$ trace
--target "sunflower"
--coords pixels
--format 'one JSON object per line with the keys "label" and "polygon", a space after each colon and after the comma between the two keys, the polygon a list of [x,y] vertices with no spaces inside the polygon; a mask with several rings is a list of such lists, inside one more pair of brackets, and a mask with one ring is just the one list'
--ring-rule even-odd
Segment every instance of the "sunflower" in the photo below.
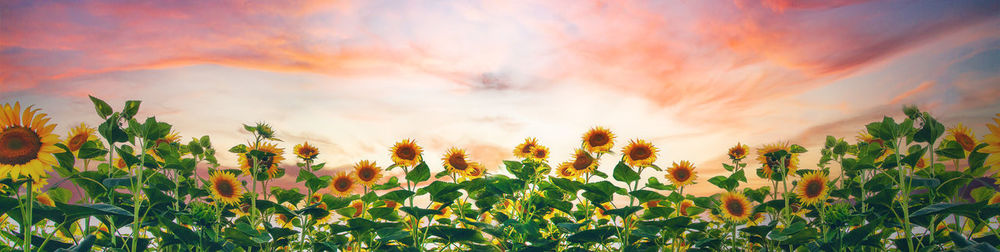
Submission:
{"label": "sunflower", "polygon": [[6,178],[19,179],[22,175],[31,178],[36,178],[45,176],[52,166],[58,165],[57,158],[52,154],[63,151],[54,144],[60,141],[57,135],[51,134],[56,124],[45,124],[50,120],[45,113],[37,113],[39,109],[34,109],[30,106],[24,109],[22,115],[19,103],[15,103],[15,105],[5,104],[0,108],[0,143],[0,178]]}
{"label": "sunflower", "polygon": [[220,202],[227,204],[238,204],[243,193],[242,184],[236,179],[235,175],[228,172],[216,172],[211,175],[210,180],[211,184],[210,187],[213,197]]}
{"label": "sunflower", "polygon": [[735,222],[746,221],[750,215],[752,208],[751,204],[742,193],[725,192],[720,195],[722,217]]}
{"label": "sunflower", "polygon": [[278,148],[276,144],[268,143],[262,143],[259,145],[255,145],[250,148],[247,153],[240,155],[239,160],[240,167],[243,173],[250,176],[255,177],[250,171],[253,165],[252,158],[248,152],[255,150],[271,154],[274,154],[270,157],[262,160],[258,160],[258,168],[268,173],[269,178],[273,178],[280,169],[278,166],[284,159],[282,155],[284,154],[284,149]]}
{"label": "sunflower", "polygon": [[631,166],[641,167],[650,166],[656,159],[657,148],[650,143],[643,140],[630,140],[629,144],[623,148],[622,153],[623,153],[625,162]]}
{"label": "sunflower", "polygon": [[381,177],[383,176],[381,168],[376,166],[375,162],[367,160],[363,160],[354,165],[354,171],[351,175],[365,186],[370,187],[376,184]]}
{"label": "sunflower", "polygon": [[179,143],[181,137],[179,135],[176,131],[171,130],[168,134],[161,138],[155,141],[155,145],[157,146],[161,144],[166,144]]}
{"label": "sunflower", "polygon": [[[276,214],[277,223],[283,228],[292,228],[293,226],[293,221],[294,216],[288,216],[284,214]],[[290,210],[295,211],[296,207],[290,203],[286,202],[281,204],[283,206]]]}
{"label": "sunflower", "polygon": [[565,162],[561,164],[560,164],[556,170],[558,176],[562,178],[574,178],[578,175],[572,165],[572,162]]}
{"label": "sunflower", "polygon": [[976,152],[992,154],[988,156],[985,162],[985,166],[992,166],[1000,164],[1000,112],[993,119],[996,125],[992,124],[987,124],[990,134],[984,136],[983,142],[988,144]]}
{"label": "sunflower", "polygon": [[689,216],[688,209],[689,208],[693,206],[694,206],[694,202],[692,200],[686,199],[679,203],[678,209],[678,213],[682,216]]}
{"label": "sunflower", "polygon": [[601,127],[595,127],[590,130],[582,136],[583,144],[583,149],[593,153],[606,153],[610,151],[614,144],[615,135],[605,128]]}
{"label": "sunflower", "polygon": [[431,207],[430,209],[437,210],[441,212],[440,214],[436,214],[434,215],[434,219],[439,219],[450,218],[451,214],[451,210],[450,207],[444,207],[442,203],[436,202],[434,202]]}
{"label": "sunflower", "polygon": [[529,158],[531,155],[531,149],[538,144],[537,139],[533,138],[525,138],[525,141],[519,145],[513,150],[513,154],[517,157],[522,158]]}
{"label": "sunflower", "polygon": [[468,173],[464,176],[468,179],[473,179],[477,178],[482,177],[484,173],[485,167],[484,167],[478,163],[474,162],[468,171]]}
{"label": "sunflower", "polygon": [[308,161],[314,160],[319,153],[317,148],[308,144],[308,142],[304,142],[303,144],[295,145],[294,150],[295,154],[301,159]]}
{"label": "sunflower", "polygon": [[673,163],[672,167],[667,170],[667,174],[664,176],[668,179],[677,187],[682,187],[689,184],[693,184],[694,180],[697,178],[697,174],[693,169],[696,167],[690,162],[685,160],[678,163]]}
{"label": "sunflower", "polygon": [[384,207],[390,208],[397,209],[401,206],[400,204],[394,201],[390,200],[384,200]]}
{"label": "sunflower", "polygon": [[356,218],[361,216],[363,214],[365,206],[364,202],[360,200],[356,200],[351,203],[350,207],[351,207],[355,209],[355,211],[352,217]]}
{"label": "sunflower", "polygon": [[330,189],[333,193],[333,194],[341,197],[345,197],[350,196],[354,188],[355,184],[354,178],[353,178],[342,171],[337,174],[333,179],[330,184]]}
{"label": "sunflower", "polygon": [[611,216],[605,213],[605,209],[612,209],[613,207],[609,202],[605,202],[600,205],[604,208],[599,207],[595,207],[595,216],[599,219],[611,219]]}
{"label": "sunflower", "polygon": [[765,145],[758,149],[758,160],[762,165],[763,174],[764,174],[766,178],[771,178],[773,172],[780,167],[779,160],[768,159],[767,154],[773,153],[782,150],[786,151],[790,154],[790,158],[786,158],[784,161],[784,167],[788,169],[785,175],[794,173],[797,169],[798,162],[799,162],[797,153],[791,153],[790,146],[786,141],[777,143]]}
{"label": "sunflower", "polygon": [[[571,161],[564,162],[559,165],[560,169],[571,169],[574,177],[579,175],[593,172],[597,166],[597,161],[588,153],[582,149],[577,149],[573,156],[573,160]],[[566,171],[560,171],[560,176],[562,176]]]}
{"label": "sunflower", "polygon": [[801,202],[806,205],[813,205],[824,201],[828,193],[829,189],[826,183],[828,177],[821,172],[817,172],[813,171],[804,175],[797,185],[796,192]]}
{"label": "sunflower", "polygon": [[453,147],[448,150],[446,154],[442,157],[443,165],[450,173],[462,175],[464,176],[469,170],[471,166],[467,159],[467,155],[463,149]]}
{"label": "sunflower", "polygon": [[126,167],[127,165],[123,158],[117,158],[115,162],[115,167],[123,171],[127,171],[130,169]]}
{"label": "sunflower", "polygon": [[647,208],[658,207],[660,202],[660,200],[651,200],[644,203],[643,204],[644,208],[649,209]]}
{"label": "sunflower", "polygon": [[864,130],[858,132],[856,137],[854,138],[859,142],[863,142],[871,144],[873,143],[877,143],[881,146],[883,146],[884,141],[882,139],[876,138]]}
{"label": "sunflower", "polygon": [[55,207],[55,203],[51,197],[46,193],[41,193],[36,196],[36,200],[37,200],[39,204],[52,207]]}
{"label": "sunflower", "polygon": [[318,192],[314,192],[309,198],[309,199],[308,203],[311,204],[321,203],[323,199],[323,194],[322,194]]}
{"label": "sunflower", "polygon": [[995,193],[988,202],[988,204],[992,205],[993,204],[1000,203],[1000,193]]}
{"label": "sunflower", "polygon": [[548,158],[549,154],[549,150],[546,146],[537,145],[531,148],[531,154],[529,157],[532,161],[540,163],[542,162],[546,162]]}
{"label": "sunflower", "polygon": [[765,221],[764,214],[760,212],[758,212],[749,217],[747,222],[747,226],[755,226],[761,223],[764,219]]}
{"label": "sunflower", "polygon": [[748,146],[744,144],[738,143],[736,146],[732,147],[728,150],[728,155],[730,159],[735,160],[741,160],[746,157],[749,151],[749,147]]}
{"label": "sunflower", "polygon": [[948,129],[949,134],[944,139],[955,141],[959,143],[966,152],[970,152],[974,150],[977,144],[975,140],[975,134],[971,130],[959,122],[956,126]]}
{"label": "sunflower", "polygon": [[94,141],[98,140],[98,139],[95,133],[96,130],[87,126],[86,124],[82,123],[79,126],[72,128],[68,134],[64,143],[74,155],[74,156],[78,156],[78,152],[82,145],[88,141]]}
{"label": "sunflower", "polygon": [[391,149],[392,156],[391,157],[394,163],[398,165],[410,167],[415,166],[421,161],[422,148],[420,146],[416,145],[414,141],[409,139],[405,139],[401,141],[396,143]]}

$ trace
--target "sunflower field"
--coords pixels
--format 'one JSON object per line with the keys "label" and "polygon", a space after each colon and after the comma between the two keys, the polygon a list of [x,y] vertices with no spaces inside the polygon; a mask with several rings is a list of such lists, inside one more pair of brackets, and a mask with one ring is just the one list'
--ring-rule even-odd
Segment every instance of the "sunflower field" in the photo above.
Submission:
{"label": "sunflower field", "polygon": [[[405,138],[388,147],[383,160],[357,160],[353,170],[335,173],[324,169],[323,152],[306,142],[295,144],[287,154],[277,130],[263,122],[244,126],[246,143],[220,149],[239,155],[238,164],[221,165],[209,136],[181,139],[169,123],[152,118],[135,118],[141,102],[129,101],[118,109],[97,98],[91,97],[100,125],[78,125],[64,136],[54,133],[55,124],[40,108],[13,103],[0,108],[0,251],[626,251],[995,251],[1000,242],[1000,204],[995,168],[1000,167],[1000,113],[988,127],[991,133],[979,139],[961,124],[949,128],[916,107],[903,107],[904,117],[871,122],[852,140],[827,135],[818,164],[801,164],[799,155],[811,151],[797,144],[778,141],[753,148],[739,142],[727,151],[729,162],[720,164],[729,174],[711,177],[701,176],[692,162],[658,160],[659,149],[647,140],[619,140],[611,130],[598,126],[584,133],[570,160],[550,160],[550,149],[531,137],[512,149],[518,160],[505,160],[500,167],[487,167],[471,159],[465,149],[453,146],[443,157],[425,157],[419,142]],[[695,183],[710,183],[719,189],[709,196],[694,196],[684,189]],[[293,176],[298,185],[286,189],[269,183],[282,176]],[[752,188],[747,177],[760,177],[767,185]],[[599,167],[600,159],[618,160],[614,167]],[[278,165],[284,161],[298,164],[294,173]]]}

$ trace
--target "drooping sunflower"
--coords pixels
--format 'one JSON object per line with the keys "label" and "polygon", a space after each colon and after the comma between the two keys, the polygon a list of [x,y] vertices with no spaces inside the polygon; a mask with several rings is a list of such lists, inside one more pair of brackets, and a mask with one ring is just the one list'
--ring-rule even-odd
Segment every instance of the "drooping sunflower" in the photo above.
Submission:
{"label": "drooping sunflower", "polygon": [[688,209],[689,208],[693,206],[694,206],[694,202],[691,200],[687,199],[680,201],[678,208],[678,213],[682,216],[689,216]]}
{"label": "drooping sunflower", "polygon": [[966,152],[970,152],[974,150],[977,144],[975,140],[975,134],[971,130],[959,122],[956,126],[948,129],[949,134],[945,136],[945,139],[955,141],[959,143]]}
{"label": "drooping sunflower", "polygon": [[473,179],[478,178],[483,176],[485,168],[481,165],[479,163],[473,162],[470,168],[465,176],[465,177],[469,179]]}
{"label": "drooping sunflower", "polygon": [[168,134],[161,138],[156,140],[155,145],[159,146],[160,144],[164,144],[179,143],[181,137],[180,136],[176,131],[171,130]]}
{"label": "drooping sunflower", "polygon": [[299,144],[294,147],[294,151],[297,157],[303,160],[310,161],[314,159],[318,156],[319,152],[317,148],[310,145],[307,141],[302,144]]}
{"label": "drooping sunflower", "polygon": [[420,146],[416,145],[414,141],[409,139],[405,139],[401,141],[396,143],[391,149],[392,156],[391,157],[394,163],[398,165],[410,167],[415,166],[421,161],[422,148]]}
{"label": "drooping sunflower", "polygon": [[5,104],[0,108],[0,145],[0,178],[7,178],[18,179],[22,176],[33,178],[44,177],[52,166],[59,165],[53,153],[63,151],[54,144],[60,141],[57,135],[51,134],[56,125],[46,123],[50,120],[45,113],[38,113],[39,109],[34,109],[30,106],[24,109],[22,113],[19,103],[13,105]]}
{"label": "drooping sunflower", "polygon": [[241,170],[245,175],[249,175],[253,177],[250,170],[253,165],[253,158],[248,152],[255,150],[267,153],[273,154],[273,155],[262,160],[258,160],[258,169],[261,171],[267,171],[269,178],[274,178],[279,170],[279,165],[283,160],[284,149],[278,148],[276,144],[270,143],[261,143],[260,145],[256,145],[249,148],[247,153],[239,156],[239,162]]}
{"label": "drooping sunflower", "polygon": [[36,200],[39,204],[52,207],[55,207],[55,203],[53,199],[46,193],[41,193],[36,196]]}
{"label": "drooping sunflower", "polygon": [[650,166],[657,159],[657,148],[650,143],[643,140],[630,140],[629,144],[623,148],[622,152],[624,160],[629,166],[640,167]]}
{"label": "drooping sunflower", "polygon": [[731,147],[728,151],[728,155],[731,160],[741,160],[745,158],[749,152],[749,148],[748,145],[737,143],[737,145],[733,147]]}
{"label": "drooping sunflower", "polygon": [[876,143],[882,146],[884,142],[884,140],[877,138],[870,134],[865,130],[860,130],[855,138],[858,142],[862,142],[869,143],[869,144]]}
{"label": "drooping sunflower", "polygon": [[376,166],[375,161],[363,160],[355,164],[354,169],[352,176],[365,186],[370,187],[378,183],[378,180],[383,176],[381,167]]}
{"label": "drooping sunflower", "polygon": [[538,145],[537,139],[533,138],[525,138],[525,141],[517,146],[513,151],[514,155],[519,158],[528,158],[532,155],[531,150],[534,146]]}
{"label": "drooping sunflower", "polygon": [[546,162],[548,159],[549,154],[549,150],[546,146],[537,145],[531,148],[531,154],[529,158],[530,159],[535,162]]}
{"label": "drooping sunflower", "polygon": [[796,153],[792,153],[790,146],[787,142],[777,142],[779,143],[768,144],[763,146],[758,149],[758,156],[757,160],[762,164],[762,171],[766,178],[771,178],[773,172],[781,167],[780,160],[773,160],[767,157],[768,154],[783,150],[790,154],[790,157],[785,159],[783,165],[788,171],[782,174],[792,174],[797,170],[799,161],[798,154]]}
{"label": "drooping sunflower", "polygon": [[693,184],[694,180],[697,178],[697,174],[693,169],[695,168],[693,164],[688,161],[684,160],[679,162],[681,163],[674,162],[672,166],[667,171],[665,177],[673,183],[677,187],[682,187],[689,184]]}
{"label": "drooping sunflower", "polygon": [[583,144],[583,148],[589,152],[596,153],[606,153],[610,151],[614,144],[615,135],[607,129],[602,127],[594,127],[582,136]]}
{"label": "drooping sunflower", "polygon": [[471,168],[470,161],[469,163],[467,159],[467,155],[463,149],[452,147],[447,152],[442,158],[444,168],[451,173],[457,174],[465,176]]}
{"label": "drooping sunflower", "polygon": [[[571,161],[564,162],[559,165],[560,169],[571,169],[574,177],[577,176],[593,172],[597,166],[597,160],[592,157],[589,153],[582,149],[577,149],[575,152]],[[560,176],[564,173],[562,170]],[[567,167],[569,168],[562,168]]]}
{"label": "drooping sunflower", "polygon": [[827,196],[829,189],[827,185],[827,176],[821,172],[814,172],[816,171],[805,174],[797,184],[796,193],[800,201],[805,205],[812,205],[823,202]]}
{"label": "drooping sunflower", "polygon": [[95,133],[96,129],[88,127],[86,124],[82,123],[80,125],[71,129],[68,134],[64,143],[76,157],[80,148],[88,141],[94,141],[99,140]]}
{"label": "drooping sunflower", "polygon": [[751,204],[743,194],[738,192],[725,192],[721,194],[720,201],[722,202],[721,207],[722,216],[725,218],[735,222],[739,222],[746,221],[750,215],[753,208],[752,208]]}
{"label": "drooping sunflower", "polygon": [[558,176],[562,178],[573,178],[577,177],[578,173],[577,175],[573,166],[572,167],[572,162],[565,162],[561,164],[560,164],[556,170]]}
{"label": "drooping sunflower", "polygon": [[211,175],[210,180],[211,184],[210,189],[213,197],[220,202],[233,205],[238,204],[243,193],[242,185],[239,180],[236,179],[235,175],[228,172],[216,172]]}
{"label": "drooping sunflower", "polygon": [[984,165],[990,166],[994,166],[1000,163],[1000,113],[998,113],[994,119],[995,124],[987,124],[990,134],[984,136],[983,142],[988,144],[976,152],[992,154],[987,157]]}
{"label": "drooping sunflower", "polygon": [[341,197],[345,197],[350,196],[355,186],[354,178],[342,171],[337,174],[330,183],[330,189],[333,194]]}
{"label": "drooping sunflower", "polygon": [[361,216],[364,212],[365,205],[363,201],[359,200],[356,200],[351,203],[350,207],[351,207],[355,209],[355,211],[352,217],[356,218]]}

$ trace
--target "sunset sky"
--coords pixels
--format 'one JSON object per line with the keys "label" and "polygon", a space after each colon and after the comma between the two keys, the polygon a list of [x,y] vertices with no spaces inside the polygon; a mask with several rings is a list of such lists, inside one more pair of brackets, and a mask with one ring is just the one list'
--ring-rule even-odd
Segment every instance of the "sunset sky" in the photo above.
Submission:
{"label": "sunset sky", "polygon": [[[0,1],[0,103],[34,104],[52,117],[60,135],[81,122],[96,126],[100,120],[86,95],[100,97],[119,109],[126,100],[143,100],[140,117],[153,116],[173,124],[184,140],[210,134],[223,166],[236,166],[235,156],[225,150],[248,139],[240,124],[262,121],[272,124],[288,154],[294,145],[307,140],[319,147],[326,176],[365,158],[387,167],[391,144],[408,137],[417,140],[434,172],[441,171],[441,156],[451,146],[464,148],[496,174],[501,160],[514,158],[510,151],[526,137],[534,137],[552,150],[551,164],[566,161],[586,130],[601,125],[616,133],[616,152],[631,139],[646,139],[660,149],[659,167],[683,160],[695,162],[700,179],[691,192],[702,195],[717,191],[706,179],[724,173],[725,150],[739,142],[755,147],[781,140],[802,145],[810,150],[801,163],[803,168],[814,168],[826,134],[851,140],[864,125],[885,115],[901,118],[903,104],[917,104],[950,127],[962,122],[981,137],[993,115],[1000,112],[1000,1],[867,1],[857,0],[811,1],[513,1],[136,1]],[[609,174],[617,158],[604,159],[599,169]],[[663,171],[643,174],[662,178]]]}

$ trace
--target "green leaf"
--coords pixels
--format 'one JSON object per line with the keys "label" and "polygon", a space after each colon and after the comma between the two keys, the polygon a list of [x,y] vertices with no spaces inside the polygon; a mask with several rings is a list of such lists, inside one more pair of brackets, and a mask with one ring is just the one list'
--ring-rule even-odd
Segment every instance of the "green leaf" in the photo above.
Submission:
{"label": "green leaf", "polygon": [[738,187],[738,182],[739,181],[730,179],[725,176],[720,175],[710,178],[708,181],[714,185],[718,187],[727,191],[732,191],[737,185]]}
{"label": "green leaf", "polygon": [[431,215],[434,215],[441,214],[441,211],[436,210],[432,209],[428,209],[413,207],[400,207],[400,210],[417,218],[418,219]]}
{"label": "green leaf", "polygon": [[922,127],[915,133],[913,137],[914,141],[928,143],[935,142],[945,132],[945,128],[943,124],[942,124],[932,117],[926,112],[923,113],[924,122]]}
{"label": "green leaf", "polygon": [[90,100],[91,100],[98,115],[104,119],[106,119],[113,113],[113,109],[104,101],[98,98],[89,95]]}
{"label": "green leaf", "polygon": [[569,236],[567,240],[572,243],[582,243],[601,242],[605,242],[609,238],[615,235],[615,230],[608,226],[602,226],[594,229],[590,229],[581,231]]}
{"label": "green leaf", "polygon": [[141,102],[142,101],[134,100],[128,100],[130,101],[126,101],[125,106],[123,110],[123,114],[124,118],[131,118],[135,115],[136,115],[140,106]]}
{"label": "green leaf", "polygon": [[613,178],[618,181],[621,181],[626,183],[630,183],[637,180],[641,178],[639,174],[634,171],[621,160],[614,169],[613,174]]}
{"label": "green leaf", "polygon": [[408,181],[417,182],[417,183],[425,181],[429,179],[431,175],[428,165],[422,161],[421,163],[414,167],[414,169],[409,171],[405,177]]}
{"label": "green leaf", "polygon": [[790,152],[798,154],[807,152],[807,149],[797,144],[792,144],[790,148]]}
{"label": "green leaf", "polygon": [[659,193],[654,191],[644,190],[638,190],[628,193],[631,195],[635,197],[640,201],[638,202],[649,202],[655,200],[665,200],[667,197]]}
{"label": "green leaf", "polygon": [[388,192],[380,197],[384,200],[390,200],[398,203],[402,203],[403,202],[407,199],[415,194],[414,192],[407,190],[400,189],[402,190],[398,190],[390,192]]}
{"label": "green leaf", "polygon": [[617,216],[624,218],[635,213],[636,212],[643,209],[643,207],[639,206],[626,206],[626,207],[615,209],[610,209],[606,211],[605,210],[605,214]]}
{"label": "green leaf", "polygon": [[981,202],[977,203],[937,203],[922,208],[910,214],[910,218],[915,218],[928,215],[945,214],[954,214],[971,218],[978,218],[978,210],[985,206],[985,202]]}
{"label": "green leaf", "polygon": [[482,243],[486,242],[486,240],[479,231],[474,229],[449,227],[449,226],[434,225],[428,228],[428,234],[434,236],[440,237],[451,242],[465,242]]}
{"label": "green leaf", "polygon": [[950,159],[965,159],[965,152],[962,146],[957,141],[945,140],[942,144],[935,152],[937,154]]}
{"label": "green leaf", "polygon": [[428,186],[423,188],[431,195],[431,200],[435,202],[448,203],[453,201],[462,195],[458,190],[462,187],[460,185],[448,182],[438,181],[434,181]]}

